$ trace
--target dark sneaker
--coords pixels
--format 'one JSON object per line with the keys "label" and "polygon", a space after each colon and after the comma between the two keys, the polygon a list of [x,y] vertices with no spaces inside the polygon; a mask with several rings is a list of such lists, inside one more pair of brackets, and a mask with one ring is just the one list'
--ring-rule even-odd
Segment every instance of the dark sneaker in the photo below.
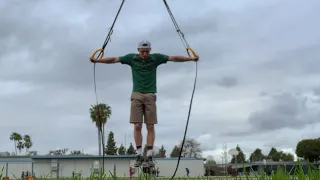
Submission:
{"label": "dark sneaker", "polygon": [[136,161],[134,165],[134,167],[140,167],[144,160],[142,156],[140,155],[138,155]]}
{"label": "dark sneaker", "polygon": [[149,167],[154,167],[154,163],[152,159],[152,157],[148,157],[146,160],[146,165]]}

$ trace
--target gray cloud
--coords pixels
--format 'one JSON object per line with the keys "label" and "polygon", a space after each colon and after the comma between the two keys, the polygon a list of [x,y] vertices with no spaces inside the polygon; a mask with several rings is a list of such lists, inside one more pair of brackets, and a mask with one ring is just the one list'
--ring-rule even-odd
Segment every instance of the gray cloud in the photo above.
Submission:
{"label": "gray cloud", "polygon": [[217,83],[216,84],[220,86],[225,87],[227,88],[236,86],[238,84],[238,80],[234,77],[223,77],[215,82]]}
{"label": "gray cloud", "polygon": [[318,96],[320,95],[320,86],[318,87],[317,87],[313,89],[313,93]]}
{"label": "gray cloud", "polygon": [[318,123],[319,121],[317,117],[320,115],[320,111],[317,109],[311,109],[307,104],[309,100],[305,97],[301,96],[297,96],[287,93],[277,95],[273,95],[271,105],[268,109],[261,111],[257,111],[253,113],[249,116],[249,123],[253,126],[252,128],[258,131],[268,130],[272,130],[284,128],[301,128],[309,124]]}
{"label": "gray cloud", "polygon": [[318,115],[319,117],[320,112],[317,108],[319,104],[314,104],[314,107],[310,106],[310,101],[312,104],[313,100],[303,95],[290,93],[282,93],[278,94],[271,95],[266,97],[270,100],[268,102],[266,99],[265,104],[268,104],[266,108],[252,112],[248,117],[247,123],[250,125],[240,131],[226,132],[222,134],[231,135],[248,136],[252,134],[267,132],[289,128],[300,130],[309,125],[319,123]]}

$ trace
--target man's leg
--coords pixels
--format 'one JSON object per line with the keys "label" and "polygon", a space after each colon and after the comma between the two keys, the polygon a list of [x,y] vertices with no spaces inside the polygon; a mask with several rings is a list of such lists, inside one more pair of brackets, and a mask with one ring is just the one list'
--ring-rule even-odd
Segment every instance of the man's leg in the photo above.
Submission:
{"label": "man's leg", "polygon": [[134,123],[134,138],[136,146],[136,150],[138,155],[142,155],[142,140],[143,142],[142,135],[142,123]]}
{"label": "man's leg", "polygon": [[130,119],[130,123],[134,124],[134,137],[137,150],[137,159],[135,164],[134,165],[135,167],[139,167],[142,163],[143,162],[142,151],[142,131],[141,133],[143,118],[143,95],[142,97],[140,93],[133,92],[131,96],[131,104]]}
{"label": "man's leg", "polygon": [[148,124],[146,125],[147,127],[147,150],[148,148],[147,155],[148,157],[152,156],[153,146],[155,138],[155,131],[154,124]]}
{"label": "man's leg", "polygon": [[152,158],[153,154],[153,147],[155,139],[155,130],[154,125],[157,124],[157,117],[156,98],[156,94],[150,93],[146,94],[145,95],[144,103],[145,105],[144,111],[145,117],[145,121],[147,128],[147,162],[146,162],[149,167],[153,167],[154,165]]}

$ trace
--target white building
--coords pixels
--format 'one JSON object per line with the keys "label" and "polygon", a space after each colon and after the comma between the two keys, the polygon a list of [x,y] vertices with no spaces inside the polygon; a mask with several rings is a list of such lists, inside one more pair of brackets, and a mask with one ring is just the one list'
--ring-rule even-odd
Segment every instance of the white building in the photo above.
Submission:
{"label": "white building", "polygon": [[[40,155],[34,156],[0,156],[0,172],[3,167],[2,174],[10,177],[10,179],[16,179],[15,177],[21,178],[22,171],[32,173],[37,177],[46,177],[50,178],[65,177],[70,177],[74,174],[84,177],[88,177],[96,172],[98,173],[99,167],[102,163],[102,156],[86,155],[66,155],[62,156]],[[104,161],[105,173],[107,177],[111,176],[110,172],[118,177],[129,177],[129,171],[130,165],[132,168],[135,161],[135,156],[127,155],[113,155],[115,156],[106,155]],[[186,176],[186,167],[190,170],[190,177],[204,176],[204,158],[181,158],[177,172],[175,177],[182,177]],[[178,160],[178,158],[154,158],[155,162],[155,168],[160,170],[159,176],[164,177],[171,177],[175,171]],[[136,167],[134,176],[138,176],[142,170]]]}

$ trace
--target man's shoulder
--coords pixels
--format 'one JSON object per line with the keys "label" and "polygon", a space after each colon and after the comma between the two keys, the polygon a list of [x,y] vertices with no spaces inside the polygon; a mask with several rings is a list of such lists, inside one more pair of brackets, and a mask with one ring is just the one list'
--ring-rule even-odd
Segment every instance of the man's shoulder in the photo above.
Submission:
{"label": "man's shoulder", "polygon": [[168,55],[161,53],[153,53],[152,56],[155,60],[155,62],[156,60],[158,65],[166,63],[168,61],[169,57]]}
{"label": "man's shoulder", "polygon": [[159,60],[160,59],[165,59],[169,57],[168,55],[161,53],[153,53],[149,55],[154,58]]}
{"label": "man's shoulder", "polygon": [[128,53],[124,55],[124,57],[133,58],[139,55],[136,53]]}
{"label": "man's shoulder", "polygon": [[131,65],[131,61],[139,54],[133,53],[129,53],[127,54],[126,54],[122,56],[119,57],[119,61],[123,64],[127,64]]}
{"label": "man's shoulder", "polygon": [[153,53],[149,55],[153,56],[167,56],[165,54],[161,53]]}
{"label": "man's shoulder", "polygon": [[135,58],[139,55],[135,53],[129,53],[124,55],[119,57],[121,59],[126,59],[126,60],[130,59],[130,60]]}

